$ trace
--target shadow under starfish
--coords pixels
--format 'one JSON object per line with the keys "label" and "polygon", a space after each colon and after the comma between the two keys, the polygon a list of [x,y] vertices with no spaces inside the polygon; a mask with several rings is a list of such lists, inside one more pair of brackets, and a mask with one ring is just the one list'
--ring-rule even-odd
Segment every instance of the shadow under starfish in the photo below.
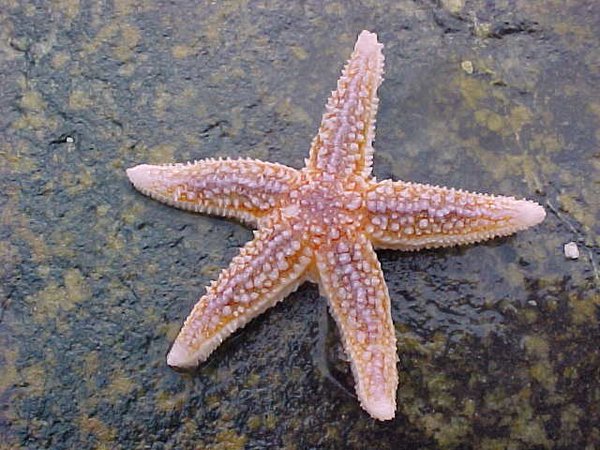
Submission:
{"label": "shadow under starfish", "polygon": [[363,408],[375,419],[388,420],[395,416],[398,378],[395,329],[392,322],[389,293],[374,248],[385,248],[409,251],[471,243],[509,234],[540,223],[545,217],[545,210],[535,202],[508,197],[479,194],[442,187],[388,180],[377,182],[371,175],[376,112],[378,104],[377,90],[382,81],[384,58],[375,34],[364,30],[359,36],[352,54],[327,104],[318,133],[313,141],[305,168],[298,170],[278,164],[246,159],[230,160],[205,160],[192,163],[160,166],[141,165],[128,169],[127,173],[134,186],[146,195],[178,208],[235,218],[255,228],[254,237],[211,284],[192,310],[170,351],[167,363],[177,367],[193,367],[205,360],[226,337],[281,300],[305,281],[318,282],[321,293],[328,299],[331,312],[339,328],[344,348],[351,362],[358,398]]}

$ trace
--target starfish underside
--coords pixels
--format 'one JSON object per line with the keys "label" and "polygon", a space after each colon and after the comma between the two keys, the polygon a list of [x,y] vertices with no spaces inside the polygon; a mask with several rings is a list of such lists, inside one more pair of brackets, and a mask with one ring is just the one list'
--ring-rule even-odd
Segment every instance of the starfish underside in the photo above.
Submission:
{"label": "starfish underside", "polygon": [[328,101],[317,136],[313,140],[306,166],[300,171],[283,165],[247,159],[205,160],[192,163],[157,166],[143,164],[127,170],[127,174],[135,187],[148,196],[178,208],[235,218],[255,227],[254,237],[211,284],[192,310],[170,351],[167,363],[177,367],[193,367],[205,360],[226,337],[281,300],[306,280],[317,282],[339,327],[345,350],[349,356],[361,405],[374,419],[387,420],[395,416],[398,377],[395,329],[392,322],[389,293],[374,248],[414,250],[470,243],[510,234],[541,222],[545,216],[544,209],[536,203],[509,197],[485,195],[441,187],[390,180],[378,182],[371,176],[375,119],[378,103],[377,90],[382,81],[384,56],[375,34],[363,30],[359,36],[350,59]]}

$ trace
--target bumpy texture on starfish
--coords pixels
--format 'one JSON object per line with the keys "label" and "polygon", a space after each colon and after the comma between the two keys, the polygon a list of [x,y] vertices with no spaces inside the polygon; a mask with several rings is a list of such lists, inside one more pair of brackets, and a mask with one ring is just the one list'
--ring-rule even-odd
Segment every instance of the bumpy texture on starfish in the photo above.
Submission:
{"label": "bumpy texture on starfish", "polygon": [[208,288],[191,312],[170,351],[167,361],[170,366],[193,367],[205,360],[225,338],[292,292],[305,280],[317,282],[339,327],[345,350],[349,356],[356,384],[356,392],[363,408],[376,419],[387,420],[394,417],[396,408],[397,370],[396,337],[391,315],[389,294],[374,248],[413,250],[469,243],[509,234],[542,222],[545,210],[538,203],[506,197],[478,194],[442,187],[387,180],[378,183],[371,175],[375,119],[378,103],[377,90],[382,81],[384,56],[375,34],[363,30],[359,36],[352,54],[327,104],[318,133],[313,141],[305,168],[298,170],[282,165],[252,160],[205,160],[192,163],[160,166],[141,165],[126,171],[134,186],[143,193],[178,208],[236,218],[256,228],[253,240],[246,244],[232,262]]}

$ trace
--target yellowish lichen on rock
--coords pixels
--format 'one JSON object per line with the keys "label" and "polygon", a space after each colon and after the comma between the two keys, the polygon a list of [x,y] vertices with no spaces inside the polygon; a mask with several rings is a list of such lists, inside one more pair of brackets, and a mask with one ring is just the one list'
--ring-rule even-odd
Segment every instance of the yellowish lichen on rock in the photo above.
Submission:
{"label": "yellowish lichen on rock", "polygon": [[136,386],[134,382],[125,374],[118,371],[115,371],[112,375],[111,379],[109,384],[105,390],[109,394],[106,396],[114,402],[118,401],[121,397],[125,395],[130,393]]}
{"label": "yellowish lichen on rock", "polygon": [[268,149],[264,146],[258,146],[251,149],[249,149],[248,154],[247,152],[248,157],[258,159],[268,159],[269,155],[269,153]]}
{"label": "yellowish lichen on rock", "polygon": [[489,84],[475,77],[469,77],[462,73],[452,82],[457,85],[464,101],[469,109],[476,110],[479,104],[479,102],[489,94]]}
{"label": "yellowish lichen on rock", "polygon": [[574,404],[567,404],[562,410],[560,415],[561,429],[561,444],[567,447],[572,443],[571,436],[579,430],[579,422],[585,415],[581,408]]}
{"label": "yellowish lichen on rock", "polygon": [[490,109],[485,108],[475,111],[475,119],[477,123],[488,128],[490,131],[501,134],[500,132],[506,127],[506,123],[503,117]]}
{"label": "yellowish lichen on rock", "polygon": [[208,278],[212,278],[218,275],[222,269],[222,268],[214,264],[204,264],[200,269],[200,274]]}
{"label": "yellowish lichen on rock", "polygon": [[196,50],[192,47],[188,45],[184,44],[177,44],[171,48],[171,53],[174,58],[179,59],[183,59],[188,57],[194,55],[195,51]]}
{"label": "yellowish lichen on rock", "polygon": [[95,436],[101,445],[111,444],[117,436],[117,432],[96,417],[86,416],[81,416],[78,422],[82,432],[86,434]]}
{"label": "yellowish lichen on rock", "polygon": [[484,437],[478,447],[482,450],[505,450],[513,448],[509,439],[507,438],[490,438]]}
{"label": "yellowish lichen on rock", "polygon": [[48,116],[46,109],[47,106],[40,93],[28,87],[28,82],[24,79],[19,79],[18,83],[23,91],[20,99],[21,113],[11,124],[12,129],[34,131],[40,136],[45,135],[50,131],[54,131],[58,125],[56,117]]}
{"label": "yellowish lichen on rock", "polygon": [[435,373],[437,374],[432,374],[425,380],[428,388],[431,403],[437,408],[454,408],[456,399],[451,394],[452,389],[454,386],[454,382],[442,373]]}
{"label": "yellowish lichen on rock", "polygon": [[139,29],[130,23],[122,23],[119,27],[120,34],[117,41],[118,43],[113,52],[114,56],[121,61],[125,62],[133,58],[134,50],[141,38]]}
{"label": "yellowish lichen on rock", "polygon": [[454,14],[457,14],[461,12],[465,5],[465,0],[442,0],[441,3],[443,7],[449,11]]}
{"label": "yellowish lichen on rock", "polygon": [[68,269],[64,272],[63,279],[63,284],[60,285],[54,281],[50,281],[43,289],[28,297],[28,301],[32,305],[34,313],[34,317],[37,322],[43,322],[49,319],[55,318],[61,311],[66,311],[70,310],[90,296],[90,292],[89,287],[78,269]]}
{"label": "yellowish lichen on rock", "polygon": [[[14,174],[29,174],[35,171],[41,161],[29,156],[29,145],[23,141],[17,140],[11,143],[7,142],[0,142],[0,159],[2,159],[4,165],[2,169],[12,172]],[[13,188],[13,192],[8,191],[12,186],[7,186],[6,194],[16,195],[22,192],[20,189]],[[7,213],[10,209],[5,205],[0,213]]]}
{"label": "yellowish lichen on rock", "polygon": [[597,326],[597,308],[600,307],[600,296],[592,294],[584,295],[575,293],[571,293],[568,295],[569,305],[571,309],[571,319],[575,325],[579,325],[588,324],[593,326]]}
{"label": "yellowish lichen on rock", "polygon": [[595,223],[596,223],[595,212],[592,208],[587,207],[587,205],[581,202],[573,195],[573,191],[566,191],[558,195],[558,199],[561,209],[569,214],[581,224],[585,226],[586,230],[592,230]]}
{"label": "yellowish lichen on rock", "polygon": [[551,134],[533,133],[529,141],[529,147],[533,150],[543,152],[556,153],[564,149],[564,143],[561,136],[553,133]]}
{"label": "yellowish lichen on rock", "polygon": [[16,350],[8,348],[3,348],[2,353],[0,356],[0,392],[6,392],[8,388],[12,386],[16,383],[18,379],[18,375],[15,363],[17,359],[18,354]]}
{"label": "yellowish lichen on rock", "polygon": [[90,170],[84,169],[76,174],[70,175],[65,175],[62,181],[67,188],[68,195],[75,196],[81,194],[92,187],[94,183],[94,177]]}
{"label": "yellowish lichen on rock", "polygon": [[556,375],[554,373],[554,369],[550,363],[550,362],[546,360],[542,360],[535,363],[530,366],[529,372],[532,378],[542,385],[545,389],[551,392],[554,391],[557,379]]}
{"label": "yellowish lichen on rock", "polygon": [[492,27],[491,23],[483,21],[483,22],[476,19],[474,22],[474,32],[476,36],[482,38],[486,38],[490,37],[491,33]]}
{"label": "yellowish lichen on rock", "polygon": [[550,22],[549,24],[557,34],[567,37],[569,38],[563,41],[572,46],[577,46],[592,41],[596,36],[596,31],[586,24],[577,24],[562,18],[562,20]]}
{"label": "yellowish lichen on rock", "polygon": [[185,391],[177,393],[173,393],[165,391],[159,391],[155,396],[155,403],[159,410],[164,412],[179,411],[184,407],[188,398],[189,393]]}
{"label": "yellowish lichen on rock", "polygon": [[538,320],[539,316],[538,311],[533,308],[529,307],[521,310],[520,313],[521,313],[520,318],[522,320],[526,323],[530,325],[534,323]]}
{"label": "yellowish lichen on rock", "polygon": [[520,133],[523,127],[531,122],[533,115],[530,110],[530,109],[522,105],[518,105],[511,108],[510,113],[508,117],[508,122],[511,126],[512,131],[515,133]]}
{"label": "yellowish lichen on rock", "polygon": [[287,98],[282,101],[280,100],[276,102],[275,107],[276,112],[287,121],[295,123],[307,124],[311,124],[312,121],[310,116],[301,106],[293,104],[289,98]]}
{"label": "yellowish lichen on rock", "polygon": [[469,398],[465,398],[463,402],[463,415],[467,417],[471,418],[475,415],[476,409],[476,404],[474,400]]}
{"label": "yellowish lichen on rock", "polygon": [[158,87],[155,92],[153,106],[153,113],[156,118],[161,118],[165,117],[167,108],[168,108],[172,101],[172,95],[168,92],[162,87]]}
{"label": "yellowish lichen on rock", "polygon": [[31,111],[41,111],[46,108],[46,104],[43,100],[41,96],[38,92],[31,90],[27,90],[29,91],[24,92],[21,98],[20,105],[23,109]]}
{"label": "yellowish lichen on rock", "polygon": [[412,353],[416,352],[423,355],[427,353],[426,349],[422,343],[422,339],[412,332],[408,331],[404,325],[400,323],[396,323],[395,327],[397,331],[397,342],[398,350],[400,353],[404,352],[408,353]]}
{"label": "yellowish lichen on rock", "polygon": [[542,337],[538,335],[530,335],[523,338],[523,345],[528,356],[533,357],[540,359],[547,359],[549,354],[549,345],[547,340]]}
{"label": "yellowish lichen on rock", "polygon": [[239,435],[236,431],[232,430],[224,430],[217,433],[214,444],[210,447],[216,450],[242,450],[244,449],[248,439],[245,435]]}
{"label": "yellowish lichen on rock", "polygon": [[[105,203],[104,204],[100,203],[96,206],[96,213],[98,217],[105,217],[109,211],[111,207],[109,204]],[[132,207],[135,208],[135,207],[136,206]]]}
{"label": "yellowish lichen on rock", "polygon": [[472,433],[472,427],[468,420],[463,417],[457,416],[453,416],[448,420],[442,413],[434,413],[432,414],[427,414],[423,417],[422,422],[428,434],[434,437],[438,445],[442,448],[453,448],[464,441],[465,437]]}
{"label": "yellowish lichen on rock", "polygon": [[46,382],[48,375],[48,361],[44,361],[42,362],[36,363],[19,370],[19,374],[25,384],[27,395],[32,396],[39,396],[45,393],[46,387]]}
{"label": "yellowish lichen on rock", "polygon": [[89,286],[81,273],[78,269],[67,269],[64,273],[64,284],[66,291],[66,299],[68,303],[75,304],[79,303],[89,298],[90,294]]}
{"label": "yellowish lichen on rock", "polygon": [[328,1],[330,2],[325,2],[324,5],[325,12],[329,15],[340,16],[344,14],[345,8],[343,4],[339,2],[335,1]]}
{"label": "yellowish lichen on rock", "polygon": [[255,431],[259,430],[262,424],[262,420],[260,416],[258,415],[253,415],[248,418],[248,419],[246,423],[250,430]]}
{"label": "yellowish lichen on rock", "polygon": [[93,105],[93,101],[89,96],[87,92],[79,89],[75,89],[77,90],[72,91],[69,97],[69,108],[75,110],[80,110],[88,108]]}
{"label": "yellowish lichen on rock", "polygon": [[290,50],[295,59],[301,60],[305,60],[308,56],[308,52],[302,47],[298,45],[294,45],[290,47]]}
{"label": "yellowish lichen on rock", "polygon": [[146,157],[147,162],[151,164],[166,163],[174,160],[174,155],[177,148],[171,144],[163,143],[148,149]]}
{"label": "yellowish lichen on rock", "polygon": [[511,432],[510,434],[512,439],[520,441],[528,446],[541,446],[545,448],[551,448],[551,442],[547,436],[542,418],[534,415],[532,407],[529,403],[525,403],[518,409],[516,411],[518,415],[511,423]]}
{"label": "yellowish lichen on rock", "polygon": [[99,355],[97,351],[90,351],[83,357],[76,369],[77,373],[81,375],[83,379],[88,380],[93,380],[93,378],[98,372],[101,363]]}
{"label": "yellowish lichen on rock", "polygon": [[80,11],[80,0],[53,0],[52,3],[55,8],[63,12],[64,16],[68,19],[71,20],[78,16]]}

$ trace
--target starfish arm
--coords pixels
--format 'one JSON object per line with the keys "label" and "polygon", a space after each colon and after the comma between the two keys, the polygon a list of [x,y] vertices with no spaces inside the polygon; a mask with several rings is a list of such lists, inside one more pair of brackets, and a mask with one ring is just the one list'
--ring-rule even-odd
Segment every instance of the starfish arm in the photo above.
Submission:
{"label": "starfish arm", "polygon": [[394,418],[396,406],[396,392],[398,381],[396,339],[391,314],[390,300],[386,284],[376,255],[371,244],[363,234],[350,239],[341,239],[333,242],[317,254],[317,266],[320,288],[329,301],[331,312],[338,325],[345,350],[349,357],[356,383],[356,391],[362,407],[373,417],[380,420],[388,420]]}
{"label": "starfish arm", "polygon": [[328,101],[317,136],[313,140],[307,165],[308,169],[336,177],[343,177],[353,174],[367,177],[371,174],[373,152],[372,143],[375,131],[375,121],[378,104],[377,90],[382,81],[384,59],[382,51],[383,45],[378,43],[376,34],[364,30],[359,36],[352,55],[343,70],[335,91],[333,91]]}
{"label": "starfish arm", "polygon": [[208,358],[213,351],[225,338],[280,301],[296,289],[304,281],[311,258],[310,249],[302,243],[297,232],[287,225],[277,224],[270,228],[261,228],[255,232],[255,238],[244,246],[231,263],[207,289],[206,294],[200,298],[187,318],[168,355],[167,362],[170,366],[186,368],[194,367]]}
{"label": "starfish arm", "polygon": [[229,160],[219,160],[210,159],[184,164],[160,165],[139,165],[127,170],[127,174],[134,186],[143,193],[159,201],[181,209],[235,218],[255,226],[260,219],[266,216],[295,185],[300,177],[300,172],[292,168],[283,165],[247,159]]}
{"label": "starfish arm", "polygon": [[366,196],[367,222],[366,231],[376,247],[406,250],[451,246],[471,243],[514,233],[542,222],[546,214],[542,206],[534,202],[526,200],[517,200],[513,197],[497,196],[475,193],[435,186],[403,182],[393,182],[388,180],[372,185]]}

